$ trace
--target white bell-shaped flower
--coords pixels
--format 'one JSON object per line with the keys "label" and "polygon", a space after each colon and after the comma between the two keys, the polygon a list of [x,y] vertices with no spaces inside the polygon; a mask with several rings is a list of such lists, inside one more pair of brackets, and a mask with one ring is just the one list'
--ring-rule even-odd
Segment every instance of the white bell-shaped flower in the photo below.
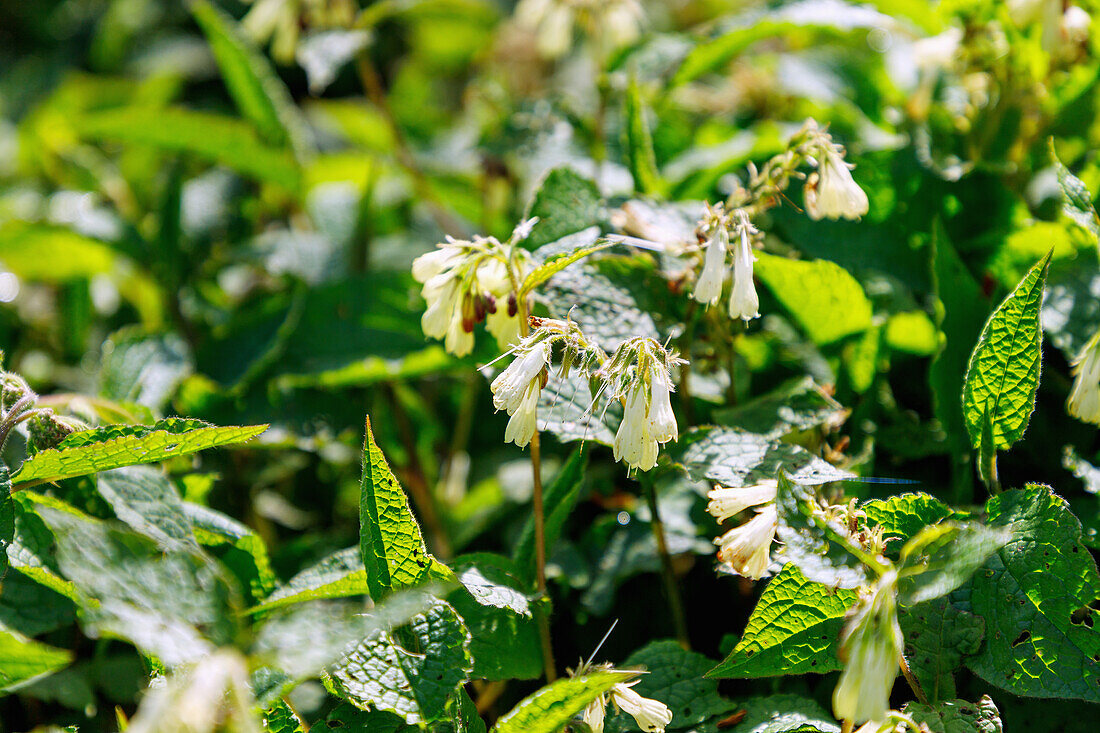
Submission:
{"label": "white bell-shaped flower", "polygon": [[753,280],[753,264],[755,260],[750,237],[751,226],[745,221],[739,225],[739,240],[734,252],[733,283],[729,305],[729,315],[731,319],[741,318],[746,321],[759,317],[759,300]]}
{"label": "white bell-shaped flower", "polygon": [[769,503],[775,500],[777,489],[777,481],[773,479],[764,479],[759,484],[735,488],[716,488],[708,493],[709,502],[706,511],[715,517],[718,522],[723,522],[749,508]]}
{"label": "white bell-shaped flower", "polygon": [[810,175],[804,188],[804,202],[809,216],[816,221],[825,218],[836,219],[843,218],[855,220],[866,214],[869,208],[869,202],[866,194],[855,181],[851,173],[853,165],[846,162],[836,146],[827,142],[821,149],[818,170]]}
{"label": "white bell-shaped flower", "polygon": [[713,305],[717,303],[721,296],[726,271],[725,264],[726,255],[729,245],[729,236],[725,226],[718,224],[715,231],[708,240],[706,248],[704,264],[694,289],[693,296],[698,302]]}
{"label": "white bell-shaped flower", "polygon": [[612,686],[609,693],[612,702],[618,709],[634,718],[641,731],[648,733],[662,733],[672,720],[672,714],[668,707],[659,701],[641,696],[631,688],[636,682],[630,683],[618,683]]}
{"label": "white bell-shaped flower", "polygon": [[651,396],[649,408],[649,428],[650,434],[656,442],[663,444],[669,441],[678,439],[678,429],[675,415],[672,409],[670,395],[672,391],[672,386],[667,370],[662,366],[657,366],[653,371],[651,378]]}
{"label": "white bell-shaped flower", "polygon": [[511,364],[494,379],[490,386],[494,407],[498,410],[505,410],[510,416],[514,413],[524,399],[529,385],[536,381],[543,369],[550,362],[550,342],[545,340],[536,343],[528,350],[513,360]]}
{"label": "white bell-shaped flower", "polygon": [[732,571],[747,578],[754,579],[762,578],[767,572],[770,562],[770,552],[777,525],[777,513],[774,504],[768,504],[757,511],[755,517],[741,526],[730,530],[714,541],[719,546],[718,559]]}
{"label": "white bell-shaped flower", "polygon": [[845,661],[845,666],[833,695],[833,710],[838,719],[853,721],[857,724],[885,719],[889,710],[889,696],[900,665],[904,640],[897,618],[896,607],[897,572],[891,569],[878,580],[870,596],[861,601],[847,623],[840,637],[841,656]]}
{"label": "white bell-shaped flower", "polygon": [[606,695],[602,694],[587,705],[583,713],[583,722],[588,726],[592,733],[603,733],[607,701]]}
{"label": "white bell-shaped flower", "polygon": [[425,284],[438,275],[450,269],[462,259],[462,250],[458,247],[445,245],[417,257],[412,264],[412,275],[416,281]]}
{"label": "white bell-shaped flower", "polygon": [[1100,425],[1100,331],[1088,343],[1073,362],[1075,379],[1067,403],[1067,409],[1070,415],[1086,422]]}
{"label": "white bell-shaped flower", "polygon": [[445,350],[458,357],[466,356],[473,350],[474,338],[472,330],[472,323],[468,324],[462,312],[462,307],[454,307],[450,322],[447,329],[444,344]]}
{"label": "white bell-shaped flower", "polygon": [[455,278],[438,275],[428,282],[423,289],[423,295],[428,304],[427,308],[421,318],[421,324],[424,334],[431,338],[441,339],[446,336],[455,312],[459,305],[458,288],[458,283]]}
{"label": "white bell-shaped flower", "polygon": [[537,425],[537,407],[541,389],[540,381],[536,379],[529,383],[520,402],[512,413],[505,432],[505,441],[514,443],[519,447],[525,447],[530,441],[535,432]]}
{"label": "white bell-shaped flower", "polygon": [[615,460],[625,462],[630,467],[648,471],[655,466],[658,452],[658,444],[650,432],[646,396],[642,387],[638,385],[627,398],[623,418],[615,437],[613,448]]}

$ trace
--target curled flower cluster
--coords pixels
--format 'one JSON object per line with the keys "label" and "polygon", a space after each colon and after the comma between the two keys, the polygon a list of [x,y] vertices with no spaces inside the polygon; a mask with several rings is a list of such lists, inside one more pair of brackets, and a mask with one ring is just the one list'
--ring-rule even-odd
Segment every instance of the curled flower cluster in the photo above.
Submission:
{"label": "curled flower cluster", "polygon": [[756,580],[766,575],[771,562],[771,547],[777,527],[777,514],[775,503],[777,480],[763,480],[759,484],[737,488],[716,488],[708,493],[709,502],[706,510],[721,523],[750,508],[756,507],[755,516],[747,522],[728,531],[714,541],[719,546],[718,559],[728,571]]}
{"label": "curled flower cluster", "polygon": [[1067,409],[1070,415],[1086,422],[1100,425],[1100,330],[1090,340],[1073,362],[1075,379],[1067,403]]}
{"label": "curled flower cluster", "polygon": [[[629,682],[616,683],[606,693],[602,693],[587,706],[583,713],[583,721],[593,733],[603,733],[606,708],[609,702],[618,710],[633,717],[639,729],[647,733],[663,733],[673,718],[672,712],[666,705],[657,700],[644,697],[631,688],[640,680]],[[587,671],[587,665],[582,665],[571,675],[578,676]],[[601,670],[616,671],[609,665],[597,665]]]}
{"label": "curled flower cluster", "polygon": [[623,461],[631,468],[648,471],[656,466],[660,445],[678,439],[678,428],[670,397],[673,388],[670,375],[670,368],[683,362],[653,339],[639,338],[622,343],[601,371],[606,385],[610,386],[611,395],[624,401],[624,415],[615,437],[613,445],[615,459]]}
{"label": "curled flower cluster", "polygon": [[729,318],[748,321],[759,316],[759,301],[753,280],[753,263],[755,259],[752,246],[752,235],[758,233],[744,209],[737,209],[728,216],[720,205],[708,208],[703,221],[703,229],[710,232],[705,248],[704,265],[697,280],[693,296],[697,301],[710,305],[716,304],[721,296],[726,269],[726,253],[730,248],[730,230],[731,226],[736,239],[733,249],[732,287],[729,304]]}
{"label": "curled flower cluster", "polygon": [[807,212],[812,219],[819,220],[823,218],[857,220],[868,212],[869,206],[867,195],[856,183],[851,173],[854,165],[845,160],[843,147],[833,142],[831,136],[823,130],[817,129],[815,122],[812,129],[816,132],[812,146],[811,160],[817,169],[807,177],[804,187],[804,201]]}
{"label": "curled flower cluster", "polygon": [[860,723],[885,720],[889,711],[889,696],[902,659],[903,637],[897,618],[896,602],[898,574],[892,567],[882,575],[871,590],[851,611],[840,638],[840,655],[846,664],[833,695],[833,710],[837,718]]}
{"label": "curled flower cluster", "polygon": [[427,336],[443,340],[447,351],[457,356],[465,356],[472,351],[474,343],[474,326],[483,321],[502,349],[513,343],[520,337],[519,306],[515,290],[530,268],[526,252],[514,244],[530,231],[526,221],[518,227],[508,243],[503,244],[494,238],[475,237],[472,241],[449,239],[435,250],[420,256],[413,262],[412,273],[415,279],[423,285],[422,294],[428,305],[421,319],[422,329]]}

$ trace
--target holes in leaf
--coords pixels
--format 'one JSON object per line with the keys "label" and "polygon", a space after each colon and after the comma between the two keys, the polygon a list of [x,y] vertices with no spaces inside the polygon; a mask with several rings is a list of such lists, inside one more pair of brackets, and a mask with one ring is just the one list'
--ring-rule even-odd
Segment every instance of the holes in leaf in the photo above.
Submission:
{"label": "holes in leaf", "polygon": [[1014,649],[1027,641],[1031,638],[1031,634],[1028,630],[1024,630],[1011,644]]}
{"label": "holes in leaf", "polygon": [[1088,628],[1092,628],[1094,624],[1093,617],[1094,609],[1089,606],[1084,606],[1073,611],[1070,616],[1070,622],[1076,625],[1083,625]]}

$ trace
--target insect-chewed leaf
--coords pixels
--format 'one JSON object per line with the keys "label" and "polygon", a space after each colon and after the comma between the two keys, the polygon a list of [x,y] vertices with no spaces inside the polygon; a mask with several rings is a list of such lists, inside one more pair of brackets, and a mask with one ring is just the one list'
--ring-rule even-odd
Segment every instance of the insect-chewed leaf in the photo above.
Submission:
{"label": "insect-chewed leaf", "polygon": [[[969,362],[963,390],[963,414],[972,445],[976,450],[1006,449],[1022,437],[1031,416],[1041,368],[1041,335],[1039,316],[1050,253],[1028,272],[1015,289],[1001,304],[987,321]],[[991,434],[991,446],[984,446],[983,429]]]}
{"label": "insect-chewed leaf", "polygon": [[956,692],[953,673],[961,664],[964,657],[975,654],[981,646],[985,633],[985,620],[951,604],[946,596],[901,609],[899,620],[905,639],[904,655],[911,671],[928,699],[933,702],[955,696]]}
{"label": "insect-chewed leaf", "polygon": [[948,700],[933,704],[927,704],[915,702],[908,703],[902,711],[913,717],[914,721],[931,731],[939,733],[1002,733],[1003,727],[999,712],[989,696],[984,696],[977,704],[962,700]]}
{"label": "insect-chewed leaf", "polygon": [[634,673],[614,671],[594,671],[580,676],[560,679],[544,687],[520,701],[514,708],[499,719],[492,729],[492,733],[557,733],[592,701],[618,683],[628,681],[634,677]]}
{"label": "insect-chewed leaf", "polygon": [[953,510],[931,495],[923,493],[906,493],[884,499],[877,499],[866,502],[860,506],[870,524],[881,528],[887,538],[908,540],[926,526],[936,524],[954,515]]}

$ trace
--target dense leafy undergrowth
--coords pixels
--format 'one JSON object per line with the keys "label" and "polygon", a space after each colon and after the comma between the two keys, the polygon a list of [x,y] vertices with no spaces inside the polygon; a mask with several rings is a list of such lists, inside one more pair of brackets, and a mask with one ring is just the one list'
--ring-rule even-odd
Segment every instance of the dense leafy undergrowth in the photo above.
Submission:
{"label": "dense leafy undergrowth", "polygon": [[253,0],[68,0],[0,5],[0,709],[0,731],[404,731],[768,733],[1093,731],[1100,698],[1100,535],[1100,264],[1098,74],[1091,2],[1052,0],[661,2],[634,0]]}

